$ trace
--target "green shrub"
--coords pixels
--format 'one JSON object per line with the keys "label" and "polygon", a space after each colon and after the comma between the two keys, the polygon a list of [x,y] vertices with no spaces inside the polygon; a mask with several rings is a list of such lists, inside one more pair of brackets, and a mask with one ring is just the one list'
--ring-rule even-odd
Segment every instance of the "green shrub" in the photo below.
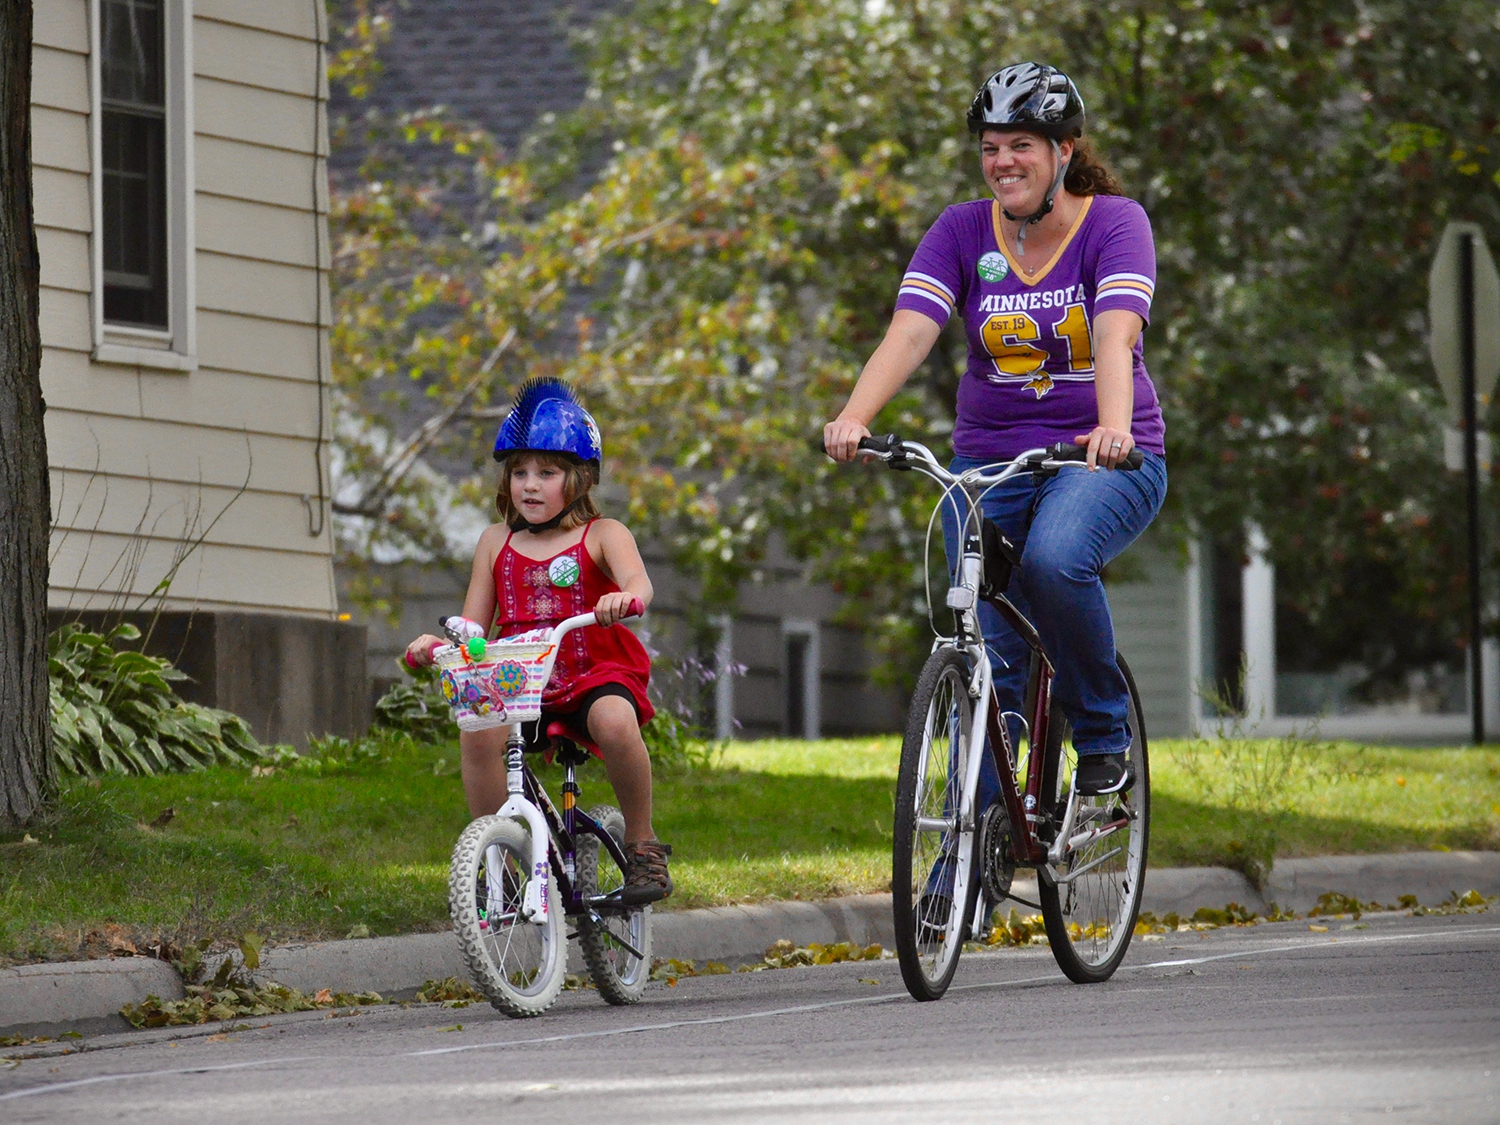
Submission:
{"label": "green shrub", "polygon": [[378,731],[372,735],[352,741],[336,735],[310,738],[306,752],[300,754],[290,745],[279,745],[267,748],[264,763],[254,773],[270,776],[278,770],[326,777],[370,774],[389,764],[391,751],[399,748],[404,739],[413,743],[420,741],[400,732]]}
{"label": "green shrub", "polygon": [[418,742],[436,744],[453,740],[458,732],[448,705],[441,693],[435,669],[428,667],[412,673],[410,678],[394,685],[375,703],[375,727],[406,734]]}
{"label": "green shrub", "polygon": [[91,777],[107,773],[144,775],[205,769],[216,764],[245,765],[261,760],[263,753],[246,722],[231,713],[180,700],[171,684],[189,678],[166,660],[115,646],[139,639],[139,629],[122,623],[103,636],[69,623],[49,637],[49,674],[54,756],[65,773]]}

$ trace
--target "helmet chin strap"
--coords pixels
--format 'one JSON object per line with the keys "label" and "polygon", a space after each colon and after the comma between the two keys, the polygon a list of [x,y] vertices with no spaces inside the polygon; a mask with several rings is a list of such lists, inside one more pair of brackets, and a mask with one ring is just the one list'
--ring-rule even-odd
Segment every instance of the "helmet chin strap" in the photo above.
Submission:
{"label": "helmet chin strap", "polygon": [[1020,223],[1017,235],[1017,251],[1024,254],[1024,241],[1029,226],[1039,222],[1053,210],[1056,195],[1063,185],[1067,169],[1061,158],[1059,142],[1054,138],[1048,138],[1053,149],[1056,168],[1056,173],[1040,207],[1028,216],[1017,216],[1002,208],[1002,213],[1006,219]]}
{"label": "helmet chin strap", "polygon": [[582,498],[566,506],[562,510],[549,520],[537,523],[531,523],[518,513],[509,522],[508,526],[513,532],[528,531],[532,533],[540,533],[554,529],[572,512]]}

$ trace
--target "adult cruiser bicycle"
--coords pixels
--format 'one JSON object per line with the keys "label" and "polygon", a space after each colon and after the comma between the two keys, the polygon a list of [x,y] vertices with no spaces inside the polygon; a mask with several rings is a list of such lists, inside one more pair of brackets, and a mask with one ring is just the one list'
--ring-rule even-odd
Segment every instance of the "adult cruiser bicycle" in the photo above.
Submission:
{"label": "adult cruiser bicycle", "polygon": [[[554,628],[494,641],[465,636],[447,620],[442,625],[454,643],[435,650],[443,688],[462,730],[507,726],[507,801],[496,813],[471,821],[455,845],[450,868],[449,899],[453,925],[473,981],[494,1007],[511,1017],[537,1016],[552,1006],[564,985],[569,937],[574,935],[602,999],[615,1006],[638,1002],[650,977],[652,943],[650,906],[622,902],[625,866],[623,814],[614,806],[577,807],[581,791],[574,773],[588,755],[569,739],[554,737],[551,744],[564,771],[559,811],[526,762],[523,724],[541,716],[541,698],[563,637],[573,629],[598,624],[594,612],[566,619]],[[546,749],[550,732],[543,730],[538,749]],[[644,610],[638,599],[629,617]],[[575,935],[566,933],[568,921],[576,925]]]}
{"label": "adult cruiser bicycle", "polygon": [[[986,493],[1020,474],[1046,474],[1083,469],[1084,448],[1061,444],[1029,451],[1012,460],[952,474],[924,446],[892,436],[862,439],[858,448],[894,469],[922,472],[945,489],[928,526],[928,540],[946,502],[960,525],[960,558],[950,568],[945,603],[953,612],[956,632],[938,636],[917,681],[901,752],[894,819],[893,902],[897,952],[905,987],[918,1001],[941,998],[954,976],[964,942],[986,922],[980,902],[996,906],[1010,896],[1016,868],[1035,868],[1041,909],[1051,950],[1062,972],[1078,984],[1107,981],[1127,952],[1140,908],[1149,836],[1149,777],[1146,736],[1137,688],[1123,656],[1117,658],[1129,690],[1130,761],[1136,780],[1127,793],[1094,797],[1077,794],[1069,725],[1051,696],[1054,669],[1033,626],[1004,594],[1021,555],[979,508]],[[1024,714],[1000,712],[994,696],[991,657],[980,633],[979,603],[986,602],[1024,639],[1031,656]],[[992,754],[1000,781],[1000,797],[986,809],[976,807],[983,753]],[[1134,450],[1122,468],[1138,469],[1142,456]]]}

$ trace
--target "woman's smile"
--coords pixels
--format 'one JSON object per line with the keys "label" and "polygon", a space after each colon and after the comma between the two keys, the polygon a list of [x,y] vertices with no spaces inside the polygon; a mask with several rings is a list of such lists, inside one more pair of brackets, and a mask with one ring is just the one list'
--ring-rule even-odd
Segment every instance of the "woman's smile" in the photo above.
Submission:
{"label": "woman's smile", "polygon": [[[985,133],[981,141],[981,160],[983,176],[995,197],[1007,211],[1017,215],[1029,214],[1040,207],[1056,170],[1052,145],[1044,138],[1028,132],[991,130]],[[1062,154],[1065,159],[1070,155],[1069,151]]]}

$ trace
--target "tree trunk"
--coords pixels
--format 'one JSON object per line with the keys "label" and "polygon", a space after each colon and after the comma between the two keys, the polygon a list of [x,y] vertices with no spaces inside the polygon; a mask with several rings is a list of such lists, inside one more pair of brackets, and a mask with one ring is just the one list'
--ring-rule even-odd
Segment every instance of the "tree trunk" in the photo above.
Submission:
{"label": "tree trunk", "polygon": [[0,830],[14,830],[30,822],[49,796],[53,782],[46,642],[50,498],[40,381],[39,260],[33,222],[30,147],[32,8],[30,0],[0,0],[0,203]]}

